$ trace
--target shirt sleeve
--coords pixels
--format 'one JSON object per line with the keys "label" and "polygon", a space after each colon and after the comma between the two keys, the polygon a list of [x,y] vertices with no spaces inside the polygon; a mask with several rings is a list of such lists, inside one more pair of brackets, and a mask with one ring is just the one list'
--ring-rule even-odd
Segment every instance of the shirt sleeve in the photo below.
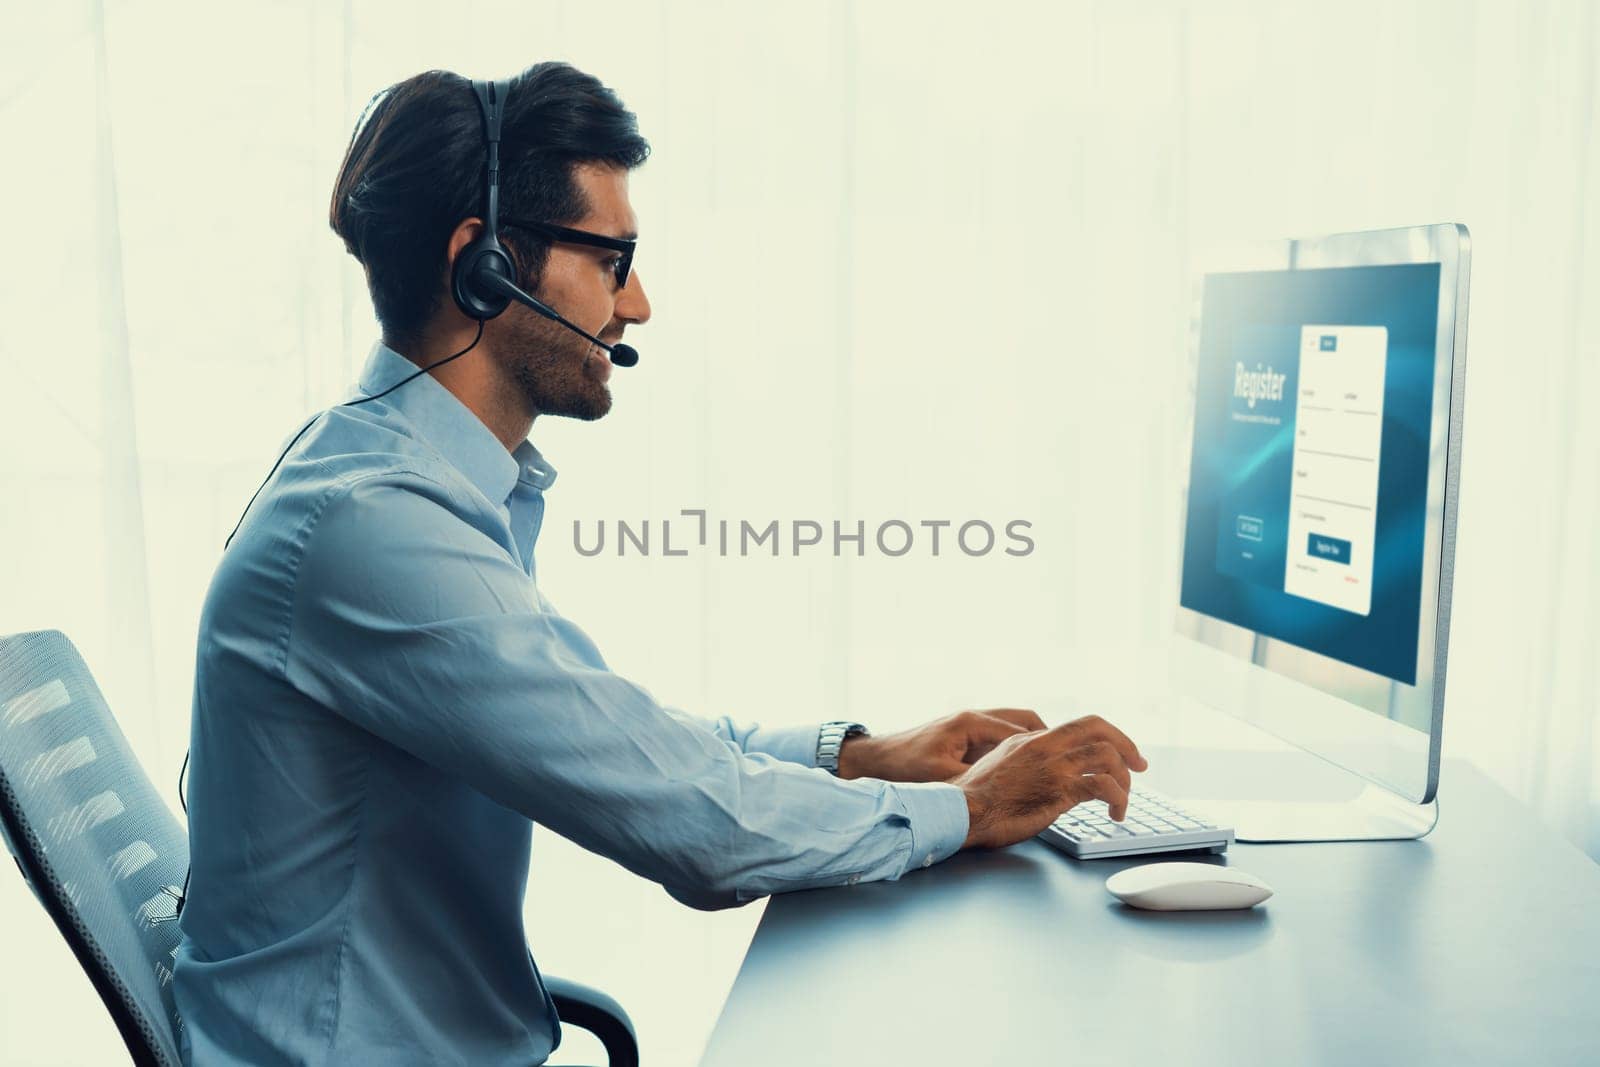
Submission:
{"label": "shirt sleeve", "polygon": [[968,830],[965,799],[955,786],[840,779],[769,752],[740,750],[759,735],[734,726],[706,728],[660,706],[646,690],[608,670],[591,640],[574,623],[542,608],[532,581],[487,531],[473,526],[445,488],[415,476],[386,475],[345,484],[331,494],[304,540],[287,629],[282,668],[289,683],[356,725],[445,771],[515,811],[663,886],[681,901],[703,908],[730,906],[776,892],[899,877],[957,852]]}
{"label": "shirt sleeve", "polygon": [[[746,754],[764,753],[778,759],[810,767],[816,767],[817,748],[820,740],[821,723],[775,728],[742,723],[729,716],[709,718],[694,715],[679,708],[664,706],[663,710],[678,720],[708,731]],[[559,616],[560,612],[541,591],[538,598],[545,613]],[[599,666],[605,666],[600,657]]]}
{"label": "shirt sleeve", "polygon": [[710,719],[692,715],[679,709],[669,707],[664,710],[678,720],[708,731],[746,754],[762,753],[784,761],[807,767],[815,767],[821,727],[820,723],[786,727],[764,727],[757,724],[743,724],[727,716]]}

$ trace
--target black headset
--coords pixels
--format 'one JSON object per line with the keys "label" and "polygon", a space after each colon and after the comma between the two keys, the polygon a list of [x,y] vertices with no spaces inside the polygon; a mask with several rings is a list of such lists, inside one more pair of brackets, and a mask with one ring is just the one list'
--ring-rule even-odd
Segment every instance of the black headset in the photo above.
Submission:
{"label": "black headset", "polygon": [[483,227],[481,234],[458,253],[453,265],[451,289],[455,304],[464,315],[482,322],[497,317],[507,308],[511,298],[506,292],[488,289],[486,274],[514,284],[516,277],[514,262],[498,238],[499,156],[502,123],[510,79],[495,81],[476,80],[471,84],[482,114],[487,154],[484,176]]}
{"label": "black headset", "polygon": [[577,334],[606,351],[612,364],[628,368],[639,362],[637,350],[623,343],[608,344],[571,322],[549,306],[517,286],[514,262],[498,238],[499,152],[503,117],[510,79],[491,82],[477,79],[471,84],[482,114],[487,152],[481,234],[458,253],[452,268],[451,291],[456,306],[464,315],[482,322],[500,315],[513,300]]}

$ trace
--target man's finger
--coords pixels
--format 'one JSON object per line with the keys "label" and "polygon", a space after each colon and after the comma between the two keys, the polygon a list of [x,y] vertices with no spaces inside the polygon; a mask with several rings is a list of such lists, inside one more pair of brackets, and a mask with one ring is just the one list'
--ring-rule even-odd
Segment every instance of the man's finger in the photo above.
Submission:
{"label": "man's finger", "polygon": [[1097,716],[1090,715],[1051,729],[1050,734],[1057,737],[1064,746],[1075,747],[1097,740],[1107,740],[1116,747],[1129,767],[1137,772],[1148,769],[1148,763],[1139,752],[1137,747],[1121,730]]}
{"label": "man's finger", "polygon": [[985,712],[975,721],[980,724],[985,738],[991,737],[997,741],[1018,733],[1025,733],[1032,732],[1033,728],[1015,722],[991,712]]}
{"label": "man's finger", "polygon": [[1100,773],[1109,774],[1119,782],[1125,792],[1131,791],[1131,775],[1122,755],[1114,745],[1106,741],[1098,741],[1067,752],[1062,763],[1070,774],[1081,775]]}
{"label": "man's finger", "polygon": [[948,781],[959,776],[970,769],[970,761],[952,758],[937,758],[929,765],[925,772],[925,781]]}
{"label": "man's finger", "polygon": [[988,710],[985,714],[1009,722],[1022,728],[1027,731],[1035,731],[1047,729],[1046,725],[1034,711],[1027,709],[1000,708]]}
{"label": "man's finger", "polygon": [[1008,737],[1029,731],[1023,727],[988,713],[975,713],[966,720],[966,731],[969,743],[969,749],[982,747],[986,750],[993,747]]}
{"label": "man's finger", "polygon": [[1105,801],[1108,807],[1110,816],[1114,821],[1121,821],[1125,818],[1129,795],[1128,789],[1112,775],[1102,773],[1084,776],[1081,780],[1088,792],[1095,798]]}
{"label": "man's finger", "polygon": [[1013,722],[991,711],[972,712],[968,720],[969,725],[975,730],[980,730],[1003,737],[1020,732],[1029,732],[1028,728]]}

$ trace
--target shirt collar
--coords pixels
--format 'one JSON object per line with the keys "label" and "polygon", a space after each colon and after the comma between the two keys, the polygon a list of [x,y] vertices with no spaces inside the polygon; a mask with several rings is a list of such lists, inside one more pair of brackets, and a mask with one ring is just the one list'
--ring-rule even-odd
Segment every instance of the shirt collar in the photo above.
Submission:
{"label": "shirt collar", "polygon": [[[460,471],[492,502],[502,507],[519,483],[541,492],[554,483],[556,471],[527,439],[509,453],[484,423],[431,375],[424,374],[384,397],[384,401],[407,417],[446,461]],[[417,365],[379,341],[372,347],[357,386],[364,395],[373,396],[419,370]]]}

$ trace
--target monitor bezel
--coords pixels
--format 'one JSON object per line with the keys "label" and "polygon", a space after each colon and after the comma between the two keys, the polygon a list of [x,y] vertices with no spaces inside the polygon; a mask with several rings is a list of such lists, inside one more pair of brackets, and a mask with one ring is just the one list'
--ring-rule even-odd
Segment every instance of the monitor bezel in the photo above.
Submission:
{"label": "monitor bezel", "polygon": [[1187,413],[1180,478],[1178,573],[1181,588],[1206,277],[1211,274],[1433,263],[1440,264],[1438,321],[1436,332],[1416,686],[1411,686],[1177,604],[1171,667],[1179,690],[1415,802],[1428,804],[1436,795],[1441,745],[1463,419],[1470,239],[1466,226],[1448,223],[1237,245],[1208,252],[1194,264],[1194,305],[1189,342]]}

